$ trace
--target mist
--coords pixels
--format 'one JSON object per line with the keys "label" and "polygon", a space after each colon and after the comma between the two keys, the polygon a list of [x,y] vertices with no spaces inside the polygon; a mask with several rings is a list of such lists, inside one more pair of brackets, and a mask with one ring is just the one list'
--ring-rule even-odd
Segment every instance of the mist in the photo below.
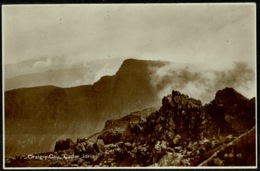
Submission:
{"label": "mist", "polygon": [[150,77],[151,83],[156,89],[158,93],[158,98],[162,98],[164,96],[171,93],[172,90],[176,90],[188,95],[191,97],[201,100],[204,104],[209,102],[214,99],[216,92],[226,87],[231,87],[235,89],[243,95],[248,98],[255,97],[256,93],[255,80],[255,72],[247,63],[243,62],[236,62],[221,64],[222,63],[207,64],[209,63],[201,64],[192,64],[176,63],[170,62],[160,68],[150,68],[151,73]]}
{"label": "mist", "polygon": [[99,60],[76,60],[72,58],[62,56],[53,58],[43,57],[36,59],[23,61],[16,64],[11,64],[5,65],[5,70],[4,74],[5,82],[5,91],[15,89],[17,88],[32,87],[50,85],[66,88],[67,87],[72,87],[84,85],[90,85],[94,83],[99,80],[102,76],[107,75],[114,75],[122,63],[125,58],[115,58]]}

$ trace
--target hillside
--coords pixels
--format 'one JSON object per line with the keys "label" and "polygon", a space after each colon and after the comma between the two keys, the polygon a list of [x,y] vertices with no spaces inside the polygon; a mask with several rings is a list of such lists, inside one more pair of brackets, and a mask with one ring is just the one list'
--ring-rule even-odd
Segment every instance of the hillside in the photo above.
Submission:
{"label": "hillside", "polygon": [[135,167],[140,166],[149,166],[153,167],[166,166],[255,166],[256,160],[255,104],[255,100],[246,98],[232,88],[226,88],[217,92],[215,98],[209,103],[203,106],[200,101],[174,90],[162,99],[162,104],[159,110],[149,109],[132,113],[120,119],[112,120],[107,121],[104,129],[100,132],[84,139],[78,139],[75,143],[71,139],[61,140],[57,141],[52,152],[43,153],[39,153],[32,155],[25,155],[16,157],[6,158],[6,166],[19,167],[37,166],[44,167],[96,167],[131,166]]}
{"label": "hillside", "polygon": [[[6,155],[12,155],[29,153],[34,152],[47,151],[53,148],[53,142],[58,139],[63,138],[67,136],[75,140],[79,136],[87,136],[102,129],[106,120],[118,118],[123,116],[127,113],[158,105],[157,90],[150,84],[149,67],[158,67],[165,64],[164,62],[154,61],[146,61],[130,59],[124,61],[120,68],[114,76],[105,76],[92,85],[86,85],[69,88],[61,88],[53,86],[45,86],[29,88],[24,88],[7,91],[5,93],[5,133]],[[15,139],[21,140],[16,143]]]}

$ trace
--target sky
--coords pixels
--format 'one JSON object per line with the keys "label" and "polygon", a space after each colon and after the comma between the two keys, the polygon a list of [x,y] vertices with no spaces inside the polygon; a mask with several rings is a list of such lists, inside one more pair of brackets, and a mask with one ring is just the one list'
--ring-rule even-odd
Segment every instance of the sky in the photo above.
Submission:
{"label": "sky", "polygon": [[113,4],[49,5],[3,5],[3,55],[5,64],[13,64],[30,59],[42,58],[42,57],[50,59],[58,56],[80,62],[96,59],[125,58],[133,58],[159,60],[164,60],[178,62],[198,62],[219,63],[224,64],[228,62],[239,61],[243,61],[254,67],[256,59],[256,15],[255,4],[251,3],[221,4],[206,4]]}

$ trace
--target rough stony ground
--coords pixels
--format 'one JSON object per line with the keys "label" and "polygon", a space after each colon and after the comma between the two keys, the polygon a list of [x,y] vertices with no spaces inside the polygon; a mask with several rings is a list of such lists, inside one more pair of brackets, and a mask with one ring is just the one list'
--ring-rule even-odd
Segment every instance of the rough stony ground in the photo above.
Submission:
{"label": "rough stony ground", "polygon": [[209,158],[200,164],[199,166],[223,166],[227,165],[232,166],[255,166],[256,164],[256,159],[255,161],[256,154],[256,150],[255,146],[256,138],[255,140],[256,132],[255,127],[254,127],[249,131],[248,131],[229,143],[221,148],[221,149],[217,151]]}
{"label": "rough stony ground", "polygon": [[200,101],[189,97],[176,91],[162,99],[162,105],[159,110],[149,109],[134,113],[120,119],[107,121],[103,131],[87,138],[79,139],[75,142],[69,139],[57,141],[53,152],[39,154],[20,156],[6,158],[6,167],[116,167],[120,167],[129,166],[134,167],[184,166],[253,166],[256,164],[255,151],[256,142],[255,137],[255,99],[248,99],[244,97],[232,88],[227,88],[217,92],[214,100],[203,106]]}

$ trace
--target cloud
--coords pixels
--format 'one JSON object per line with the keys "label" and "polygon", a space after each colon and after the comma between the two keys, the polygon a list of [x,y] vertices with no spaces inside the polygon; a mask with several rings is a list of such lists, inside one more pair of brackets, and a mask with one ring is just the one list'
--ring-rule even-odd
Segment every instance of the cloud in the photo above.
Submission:
{"label": "cloud", "polygon": [[[254,41],[255,35],[255,6],[245,4],[241,5],[234,4],[230,5],[204,4],[195,5],[187,4],[183,5],[179,4],[170,5],[162,4],[155,5],[151,4],[127,5],[123,4],[103,5],[67,5],[57,6],[53,5],[47,6],[43,5],[33,6],[5,6],[3,10],[4,33],[4,59],[5,63],[16,63],[23,60],[30,59],[40,56],[44,56],[53,57],[59,55],[68,55],[73,57],[77,56],[83,60],[98,59],[103,58],[109,54],[113,56],[136,55],[140,56],[146,53],[155,54],[160,59],[163,55],[167,56],[166,61],[173,56],[186,61],[191,55],[195,58],[203,60],[207,57],[213,60],[217,56],[222,59],[242,58],[247,54],[249,59],[251,57],[249,53],[254,53],[255,45]],[[224,43],[228,40],[229,43]]]}
{"label": "cloud", "polygon": [[36,67],[37,68],[42,67],[42,68],[51,66],[52,64],[52,59],[50,58],[46,58],[46,60],[41,60],[37,61],[34,63],[33,64],[34,69]]}
{"label": "cloud", "polygon": [[158,93],[158,97],[161,98],[169,93],[173,90],[177,90],[190,96],[191,97],[199,99],[204,103],[207,103],[214,99],[215,92],[226,87],[232,87],[248,98],[252,98],[256,95],[255,86],[255,74],[254,70],[249,67],[246,63],[242,62],[229,63],[230,64],[223,67],[215,68],[211,68],[207,65],[198,65],[194,64],[190,65],[186,64],[170,63],[167,64],[161,68],[150,68],[152,74],[150,75],[152,85],[157,89]]}

